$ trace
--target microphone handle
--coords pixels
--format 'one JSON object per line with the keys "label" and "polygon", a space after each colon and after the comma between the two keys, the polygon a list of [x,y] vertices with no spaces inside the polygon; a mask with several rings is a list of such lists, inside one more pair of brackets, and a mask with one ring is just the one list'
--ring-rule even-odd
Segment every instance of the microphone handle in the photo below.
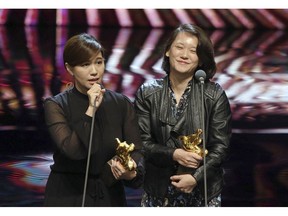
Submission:
{"label": "microphone handle", "polygon": [[89,171],[90,161],[92,145],[93,136],[94,126],[95,118],[96,106],[96,98],[95,101],[93,108],[92,119],[90,134],[88,149],[87,161],[86,168],[84,184],[83,194],[82,201],[82,207],[86,206],[85,205],[86,194],[87,188],[88,177]]}
{"label": "microphone handle", "polygon": [[205,207],[208,207],[207,200],[207,182],[206,165],[206,153],[205,155],[206,147],[206,135],[205,126],[204,103],[204,80],[205,79],[201,80],[202,76],[200,79],[201,87],[201,111],[202,119],[203,141],[203,148],[204,154],[203,159],[204,177],[204,193]]}

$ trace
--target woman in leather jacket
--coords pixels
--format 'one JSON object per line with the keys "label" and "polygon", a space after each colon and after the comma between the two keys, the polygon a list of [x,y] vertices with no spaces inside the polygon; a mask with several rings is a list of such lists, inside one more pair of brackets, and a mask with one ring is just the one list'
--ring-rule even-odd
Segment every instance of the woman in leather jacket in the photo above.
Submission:
{"label": "woman in leather jacket", "polygon": [[[220,85],[211,81],[216,71],[216,64],[214,58],[213,44],[200,27],[190,24],[182,24],[173,32],[167,42],[164,50],[162,68],[168,74],[163,78],[150,81],[141,85],[136,94],[135,101],[135,107],[141,132],[141,136],[143,143],[145,162],[144,192],[141,204],[143,206],[221,206],[221,192],[224,183],[223,178],[224,171],[222,166],[227,156],[231,134],[231,114],[230,105],[225,92]],[[183,144],[179,138],[183,136],[195,135],[198,129],[202,129],[201,83],[193,76],[198,69],[206,72],[206,77],[203,85],[204,103],[204,122],[206,146],[208,153],[205,157],[206,174],[204,176],[203,155],[185,150]],[[203,185],[207,186],[205,191]]]}

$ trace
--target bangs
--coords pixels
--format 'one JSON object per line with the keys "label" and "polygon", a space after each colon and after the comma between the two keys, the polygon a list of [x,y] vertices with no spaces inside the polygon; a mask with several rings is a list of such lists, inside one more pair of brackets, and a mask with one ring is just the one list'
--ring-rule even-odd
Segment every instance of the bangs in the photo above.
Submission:
{"label": "bangs", "polygon": [[93,58],[99,54],[99,51],[102,55],[103,58],[104,56],[104,52],[103,48],[99,42],[93,37],[89,35],[85,34],[81,34],[72,38],[66,45],[63,56],[64,57],[64,61],[68,63],[72,67],[84,64],[88,62]]}
{"label": "bangs", "polygon": [[101,48],[93,46],[84,46],[76,52],[78,53],[76,54],[75,52],[75,57],[76,55],[79,57],[75,58],[73,64],[75,64],[70,66],[82,65],[82,64],[87,62],[88,61],[92,58],[96,56],[101,52],[103,54],[101,51]]}

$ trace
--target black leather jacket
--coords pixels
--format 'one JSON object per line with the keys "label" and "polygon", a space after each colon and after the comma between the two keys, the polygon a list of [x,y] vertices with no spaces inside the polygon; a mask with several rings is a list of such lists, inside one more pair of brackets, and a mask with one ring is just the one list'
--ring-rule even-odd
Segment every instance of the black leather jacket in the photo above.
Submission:
{"label": "black leather jacket", "polygon": [[[196,132],[197,129],[201,128],[201,85],[194,78],[192,81],[192,87],[186,110],[178,120],[176,121],[171,114],[171,101],[169,100],[168,75],[165,78],[152,81],[148,83],[144,83],[137,91],[135,99],[135,107],[139,122],[144,151],[146,171],[144,183],[144,190],[149,194],[156,197],[165,197],[169,183],[170,185],[170,177],[176,173],[177,164],[172,157],[174,150],[182,145],[177,138],[180,135],[188,135]],[[223,168],[221,167],[227,155],[231,136],[231,112],[228,99],[224,91],[219,84],[212,82],[205,82],[204,87],[205,127],[206,147],[208,151],[206,159],[207,193],[208,201],[220,193],[223,186]],[[204,172],[202,163],[196,170],[191,168],[191,173],[197,181],[197,185],[202,193],[204,199]]]}

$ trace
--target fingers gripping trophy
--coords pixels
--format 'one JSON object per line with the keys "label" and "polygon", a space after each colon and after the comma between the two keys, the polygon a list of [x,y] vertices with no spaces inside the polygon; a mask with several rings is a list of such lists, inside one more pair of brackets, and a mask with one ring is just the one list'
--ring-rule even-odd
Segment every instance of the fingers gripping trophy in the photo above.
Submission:
{"label": "fingers gripping trophy", "polygon": [[[202,157],[206,156],[208,153],[207,149],[205,149],[205,150],[199,147],[200,143],[201,145],[202,140],[200,136],[202,133],[202,129],[197,129],[195,133],[185,136],[179,136],[178,138],[182,143],[182,147],[187,151],[195,153],[201,156]],[[192,173],[190,172],[194,170],[191,168],[185,167],[181,165],[179,165],[177,172],[179,174]]]}
{"label": "fingers gripping trophy", "polygon": [[[202,130],[198,128],[196,132],[197,133],[186,136],[179,136],[179,140],[181,140],[183,145],[183,147],[186,151],[193,152],[201,156],[202,158],[204,155],[204,151],[203,149],[199,147],[199,145],[202,141],[202,139],[200,137],[201,133],[202,135]],[[208,153],[208,152],[205,148],[205,155],[209,154]]]}

